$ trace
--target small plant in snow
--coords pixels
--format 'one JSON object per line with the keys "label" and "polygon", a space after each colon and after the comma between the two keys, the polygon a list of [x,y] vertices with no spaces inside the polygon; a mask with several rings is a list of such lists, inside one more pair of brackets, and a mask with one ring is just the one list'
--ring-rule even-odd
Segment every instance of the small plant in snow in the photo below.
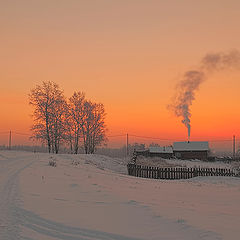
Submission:
{"label": "small plant in snow", "polygon": [[79,165],[81,163],[77,160],[73,160],[72,163],[72,165]]}
{"label": "small plant in snow", "polygon": [[178,218],[177,220],[177,224],[178,223],[184,224],[185,222],[185,220],[181,218]]}
{"label": "small plant in snow", "polygon": [[91,164],[91,161],[87,159],[86,159],[84,163],[85,164]]}
{"label": "small plant in snow", "polygon": [[57,165],[55,160],[54,159],[50,159],[52,160],[49,160],[49,166],[56,167]]}

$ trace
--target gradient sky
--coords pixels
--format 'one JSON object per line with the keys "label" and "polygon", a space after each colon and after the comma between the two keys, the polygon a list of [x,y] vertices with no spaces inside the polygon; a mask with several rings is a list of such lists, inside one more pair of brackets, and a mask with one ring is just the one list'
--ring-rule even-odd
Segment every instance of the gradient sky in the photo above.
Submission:
{"label": "gradient sky", "polygon": [[[31,88],[45,80],[50,80],[58,83],[68,97],[76,90],[84,91],[88,97],[105,105],[107,113],[107,123],[110,135],[129,133],[137,135],[150,136],[162,138],[187,139],[187,130],[179,118],[175,117],[166,107],[170,102],[174,92],[174,88],[184,72],[197,65],[203,56],[208,53],[226,51],[233,49],[240,49],[240,0],[204,0],[200,1],[186,0],[123,0],[119,1],[111,0],[38,0],[0,0],[0,29],[1,33],[0,50],[0,79],[1,83],[0,102],[0,133],[11,130],[25,133],[29,133],[29,129],[32,123],[30,115],[32,110],[28,104],[27,95]],[[234,134],[240,137],[240,71],[226,71],[214,74],[201,85],[192,107],[192,139],[204,140],[230,138]],[[0,134],[0,144],[6,144],[6,135]],[[25,139],[19,137],[14,139],[19,143]]]}

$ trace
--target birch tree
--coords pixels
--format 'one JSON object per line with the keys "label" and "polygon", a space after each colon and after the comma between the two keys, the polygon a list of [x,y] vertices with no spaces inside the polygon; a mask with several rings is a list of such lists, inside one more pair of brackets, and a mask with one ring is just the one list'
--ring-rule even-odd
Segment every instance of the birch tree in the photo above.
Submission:
{"label": "birch tree", "polygon": [[64,115],[66,108],[66,102],[63,95],[63,91],[59,87],[57,84],[51,81],[43,81],[42,85],[38,85],[30,91],[29,98],[29,104],[33,106],[34,110],[33,115],[34,123],[31,129],[33,133],[33,138],[34,138],[42,142],[47,144],[49,154],[52,150],[52,152],[58,153],[59,149],[59,144],[63,137],[64,127]]}
{"label": "birch tree", "polygon": [[106,140],[105,110],[103,104],[98,104],[85,99],[85,94],[81,92],[74,92],[67,102],[62,91],[56,83],[49,81],[36,86],[29,94],[29,104],[34,107],[33,117],[34,123],[31,129],[33,133],[32,137],[42,142],[47,144],[49,154],[50,152],[59,153],[60,143],[67,142],[70,146],[71,152],[78,153],[81,141],[82,141],[85,153],[93,153],[96,151],[96,147],[102,145]]}
{"label": "birch tree", "polygon": [[68,118],[67,123],[68,121],[68,140],[69,140],[75,154],[77,154],[79,149],[79,145],[80,141],[83,136],[82,131],[84,122],[84,118],[85,114],[84,110],[85,94],[81,92],[74,92],[72,96],[72,97],[69,98],[68,107]]}
{"label": "birch tree", "polygon": [[106,131],[105,118],[106,114],[105,112],[104,105],[91,102],[92,101],[85,101],[83,110],[84,112],[84,119],[82,129],[84,145],[84,149],[86,154],[92,154],[96,151],[96,147],[99,146],[107,140],[106,135]]}
{"label": "birch tree", "polygon": [[55,99],[53,111],[51,113],[51,134],[50,134],[52,141],[52,152],[54,152],[57,154],[59,151],[61,141],[62,142],[63,142],[66,136],[66,121],[67,105],[66,101],[63,95],[60,95]]}

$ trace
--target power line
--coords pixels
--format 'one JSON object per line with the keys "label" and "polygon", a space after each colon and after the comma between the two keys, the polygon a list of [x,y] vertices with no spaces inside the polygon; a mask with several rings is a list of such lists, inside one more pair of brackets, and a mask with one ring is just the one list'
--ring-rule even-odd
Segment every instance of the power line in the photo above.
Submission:
{"label": "power line", "polygon": [[[145,136],[132,135],[128,135],[131,136],[140,138],[153,139],[165,141],[179,141],[181,140],[173,139],[164,139],[155,137]],[[228,142],[226,141],[232,142],[232,139],[223,139],[219,140],[221,139],[215,140],[211,140],[211,139],[207,141],[212,142]]]}
{"label": "power line", "polygon": [[0,134],[8,134],[10,132],[0,132]]}
{"label": "power line", "polygon": [[[132,134],[128,134],[129,137],[133,137],[146,139],[150,139],[162,141],[181,141],[181,140],[166,138],[162,138],[147,136],[143,136]],[[212,142],[230,142],[233,140],[231,139],[214,139],[212,140],[210,139],[207,141]],[[30,134],[16,131],[12,131],[12,134],[20,135],[25,136],[33,136]],[[109,135],[106,137],[111,138],[124,137],[127,135],[125,134],[119,134],[117,135]],[[0,132],[0,134],[9,134],[9,132]]]}
{"label": "power line", "polygon": [[31,134],[23,133],[13,131],[13,133],[16,133],[14,134],[20,135],[31,136]]}
{"label": "power line", "polygon": [[112,137],[122,137],[127,135],[123,134],[121,135],[114,135],[108,136],[106,136],[111,138]]}
{"label": "power line", "polygon": [[165,139],[154,137],[144,136],[132,135],[128,135],[130,136],[140,138],[153,139],[165,141],[176,141],[176,139]]}
{"label": "power line", "polygon": [[232,139],[229,139],[225,140],[207,140],[210,142],[229,142],[227,141],[232,142]]}

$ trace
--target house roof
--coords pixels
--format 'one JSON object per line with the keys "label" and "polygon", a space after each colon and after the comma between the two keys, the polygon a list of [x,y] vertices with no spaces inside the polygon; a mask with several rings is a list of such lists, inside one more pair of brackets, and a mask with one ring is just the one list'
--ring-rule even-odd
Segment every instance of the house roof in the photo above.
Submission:
{"label": "house roof", "polygon": [[173,153],[173,151],[172,147],[149,147],[149,152],[152,153]]}
{"label": "house roof", "polygon": [[189,142],[174,142],[173,145],[173,150],[176,151],[208,151],[209,149],[209,145],[207,141],[195,141],[191,142],[191,141]]}

